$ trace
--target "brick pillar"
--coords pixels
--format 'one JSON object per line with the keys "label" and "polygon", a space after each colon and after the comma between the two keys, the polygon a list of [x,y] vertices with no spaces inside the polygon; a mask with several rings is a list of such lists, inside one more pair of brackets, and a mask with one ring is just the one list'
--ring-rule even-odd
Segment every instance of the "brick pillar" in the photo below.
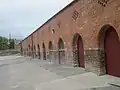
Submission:
{"label": "brick pillar", "polygon": [[65,56],[65,61],[67,66],[74,66],[73,61],[73,50],[72,49],[68,49],[64,52],[66,53]]}
{"label": "brick pillar", "polygon": [[59,53],[57,50],[53,50],[52,55],[53,53],[52,62],[55,64],[59,64],[59,55],[58,57]]}
{"label": "brick pillar", "polygon": [[103,50],[97,49],[87,49],[89,50],[85,50],[85,67],[87,71],[91,71],[97,74],[98,75],[102,75],[106,73],[105,64],[105,55]]}
{"label": "brick pillar", "polygon": [[78,49],[77,45],[75,46],[73,46],[73,61],[74,67],[78,67],[79,66],[78,61],[79,57],[78,56]]}

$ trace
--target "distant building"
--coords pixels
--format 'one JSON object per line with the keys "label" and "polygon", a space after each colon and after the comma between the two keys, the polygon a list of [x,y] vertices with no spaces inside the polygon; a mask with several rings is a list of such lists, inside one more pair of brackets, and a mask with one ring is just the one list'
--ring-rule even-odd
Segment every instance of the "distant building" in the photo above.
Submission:
{"label": "distant building", "polygon": [[21,51],[21,49],[20,42],[23,40],[19,40],[15,39],[15,47],[14,45],[15,49],[15,50],[20,51]]}
{"label": "distant building", "polygon": [[120,77],[120,69],[119,71],[120,65],[120,14],[120,0],[74,0],[73,2],[68,5],[63,9],[51,18],[46,22],[30,35],[21,42],[21,51],[23,55],[26,55],[34,57],[38,57],[44,60],[48,60],[54,63],[55,64],[69,65],[77,67],[82,67],[86,69],[87,71],[91,71],[99,75],[107,74]]}

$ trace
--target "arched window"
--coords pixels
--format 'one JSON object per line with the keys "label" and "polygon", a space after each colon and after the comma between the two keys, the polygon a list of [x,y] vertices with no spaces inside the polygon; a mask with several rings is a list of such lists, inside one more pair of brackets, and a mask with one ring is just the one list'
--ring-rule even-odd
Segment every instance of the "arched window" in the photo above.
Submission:
{"label": "arched window", "polygon": [[49,50],[53,50],[53,45],[51,40],[49,43]]}
{"label": "arched window", "polygon": [[58,42],[58,47],[59,51],[60,49],[64,49],[64,43],[61,37]]}

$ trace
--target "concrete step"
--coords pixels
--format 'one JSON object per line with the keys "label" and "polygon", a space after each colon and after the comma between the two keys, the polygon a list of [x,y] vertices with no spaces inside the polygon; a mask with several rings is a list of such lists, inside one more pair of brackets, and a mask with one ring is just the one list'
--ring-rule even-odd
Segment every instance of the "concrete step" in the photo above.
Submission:
{"label": "concrete step", "polygon": [[101,76],[100,78],[104,79],[108,82],[107,83],[113,86],[118,87],[120,88],[120,78],[118,77],[116,77],[108,75],[103,75],[105,76]]}
{"label": "concrete step", "polygon": [[71,76],[66,78],[54,80],[46,83],[42,83],[36,86],[36,90],[82,90],[86,89],[86,90],[102,87],[106,87],[110,86],[107,82],[106,84],[106,80],[101,78],[95,74],[90,72],[89,73],[85,73],[80,75]]}
{"label": "concrete step", "polygon": [[104,87],[93,88],[83,89],[78,89],[81,90],[120,90],[120,88],[119,87],[111,86],[106,86]]}

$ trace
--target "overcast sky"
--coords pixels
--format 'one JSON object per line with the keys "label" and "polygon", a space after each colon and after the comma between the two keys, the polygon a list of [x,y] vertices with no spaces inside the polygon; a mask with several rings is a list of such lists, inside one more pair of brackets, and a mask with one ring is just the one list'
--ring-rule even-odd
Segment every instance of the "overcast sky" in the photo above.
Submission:
{"label": "overcast sky", "polygon": [[0,0],[0,36],[4,36],[8,37],[10,33],[11,35],[12,33],[12,37],[18,38],[22,38],[22,39],[24,38],[31,33],[37,28],[40,26],[51,17],[60,10],[72,1],[74,0]]}

